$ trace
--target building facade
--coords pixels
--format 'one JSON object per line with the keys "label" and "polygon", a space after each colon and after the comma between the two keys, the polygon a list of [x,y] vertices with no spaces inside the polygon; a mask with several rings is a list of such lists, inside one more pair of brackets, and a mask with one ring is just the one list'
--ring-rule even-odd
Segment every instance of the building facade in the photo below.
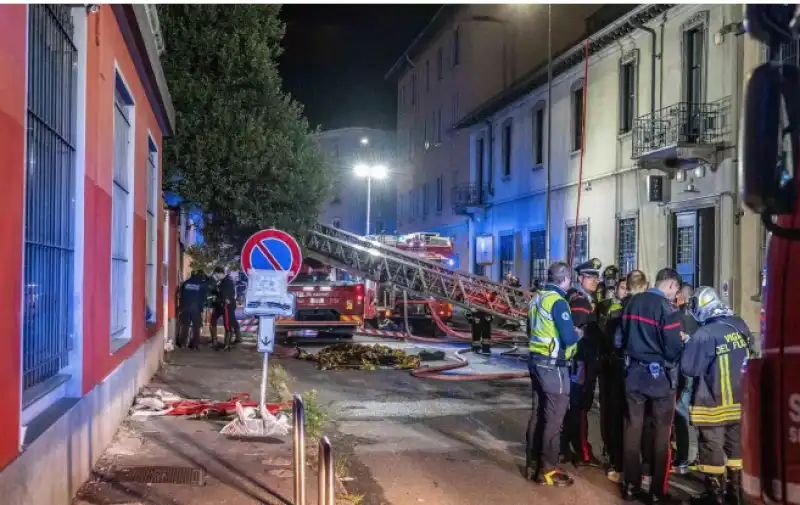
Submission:
{"label": "building facade", "polygon": [[[457,267],[469,271],[470,220],[459,211],[457,201],[465,199],[481,199],[484,195],[470,183],[471,133],[456,127],[469,112],[507,91],[514,89],[514,84],[547,61],[546,31],[547,27],[546,5],[449,5],[442,8],[390,70],[386,78],[396,79],[398,94],[397,135],[398,139],[398,167],[402,174],[398,176],[398,228],[403,233],[423,231],[436,232],[453,238],[456,252],[454,259]],[[594,5],[556,6],[552,42],[555,51],[568,47],[583,35],[598,7]],[[585,19],[587,23],[575,23],[575,19]]]}
{"label": "building facade", "polygon": [[4,69],[0,80],[0,136],[5,195],[2,200],[3,236],[0,253],[7,270],[0,297],[8,313],[1,323],[6,345],[0,363],[0,395],[6,402],[6,411],[0,422],[0,485],[7,503],[69,504],[124,418],[139,386],[146,383],[160,364],[165,330],[174,320],[174,306],[167,295],[175,288],[177,269],[167,267],[177,250],[176,218],[164,211],[161,195],[161,156],[164,136],[171,135],[175,116],[160,64],[156,13],[150,5],[0,5],[0,60]]}
{"label": "building facade", "polygon": [[459,126],[470,133],[470,183],[486,194],[485,200],[463,200],[460,209],[470,222],[470,257],[473,263],[479,246],[491,244],[491,265],[472,265],[472,269],[499,280],[510,269],[528,286],[545,279],[547,262],[564,259],[575,264],[594,256],[627,272],[637,267],[650,276],[665,265],[675,267],[687,283],[717,287],[722,297],[744,316],[753,329],[758,327],[758,288],[762,231],[744,211],[738,197],[737,136],[746,65],[745,54],[762,55],[763,51],[736,35],[742,21],[742,6],[716,5],[640,5],[555,58],[551,87],[545,72],[531,78],[522,97],[510,95],[478,110]]}
{"label": "building facade", "polygon": [[[350,232],[362,235],[367,232],[367,198],[369,192],[370,200],[370,213],[369,234],[391,234],[397,230],[397,171],[396,137],[394,132],[362,127],[351,127],[325,131],[316,135],[316,140],[331,161],[334,172],[333,193],[329,201],[325,204],[321,220],[325,224],[336,226]],[[368,169],[367,174],[357,174],[355,168],[361,164]],[[385,169],[385,175],[373,171],[374,167]]]}

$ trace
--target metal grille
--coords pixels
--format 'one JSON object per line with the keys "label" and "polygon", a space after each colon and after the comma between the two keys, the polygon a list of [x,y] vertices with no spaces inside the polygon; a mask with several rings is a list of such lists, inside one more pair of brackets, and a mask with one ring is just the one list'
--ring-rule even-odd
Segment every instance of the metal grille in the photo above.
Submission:
{"label": "metal grille", "polygon": [[113,482],[126,482],[156,484],[173,484],[204,485],[205,474],[203,470],[190,467],[168,466],[141,466],[139,467],[128,467],[115,469],[107,476],[107,480]]}
{"label": "metal grille", "polygon": [[637,262],[637,218],[628,218],[626,219],[620,219],[618,223],[619,248],[618,253],[618,265],[621,274],[626,275],[636,268]]}
{"label": "metal grille", "polygon": [[513,272],[514,264],[514,235],[504,235],[500,237],[500,270],[501,280],[505,279],[505,277],[509,272]]}
{"label": "metal grille", "polygon": [[156,218],[157,212],[158,190],[157,163],[158,153],[151,144],[148,156],[148,167],[147,206],[146,229],[147,236],[146,241],[147,247],[146,258],[145,281],[147,313],[146,317],[148,322],[154,322],[156,319],[156,288],[157,278],[156,274],[157,240],[157,222]]}
{"label": "metal grille", "polygon": [[27,390],[57,375],[67,365],[73,330],[74,240],[75,230],[75,149],[76,75],[77,51],[73,43],[73,27],[69,5],[29,5],[27,131],[27,148],[25,214],[23,341],[23,389]]}
{"label": "metal grille", "polygon": [[112,197],[112,264],[111,287],[111,338],[123,337],[127,327],[129,309],[126,295],[130,282],[128,271],[128,232],[130,224],[129,200],[130,196],[130,180],[128,167],[129,145],[129,134],[131,127],[131,121],[129,115],[129,108],[118,90],[115,95],[114,124],[113,192]]}
{"label": "metal grille", "polygon": [[568,226],[567,231],[566,256],[571,260],[571,265],[575,266],[587,261],[589,260],[588,239],[588,224],[580,224],[578,228],[577,240],[575,242],[574,256],[570,257],[570,253],[572,253],[573,238],[575,234],[575,226]]}
{"label": "metal grille", "polygon": [[536,280],[542,285],[546,282],[546,278],[548,265],[546,263],[546,230],[530,231],[530,285],[532,289]]}
{"label": "metal grille", "polygon": [[800,40],[795,40],[787,44],[782,44],[777,54],[773,55],[768,46],[765,47],[766,60],[772,60],[795,65],[800,65]]}
{"label": "metal grille", "polygon": [[[677,228],[677,241],[676,262],[678,265],[691,264],[695,264],[695,228],[692,226],[683,226]],[[694,275],[682,273],[682,281],[694,286],[695,282]]]}

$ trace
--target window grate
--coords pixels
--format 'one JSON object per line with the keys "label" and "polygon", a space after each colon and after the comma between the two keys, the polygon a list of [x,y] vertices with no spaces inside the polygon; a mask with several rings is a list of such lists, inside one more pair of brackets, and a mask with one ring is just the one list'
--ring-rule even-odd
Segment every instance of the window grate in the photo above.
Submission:
{"label": "window grate", "polygon": [[573,225],[567,227],[566,257],[569,258],[572,266],[576,266],[589,260],[588,239],[588,224],[582,224],[578,226],[577,240],[575,242],[574,256],[570,257],[572,250],[573,238],[575,235],[575,226]]}
{"label": "window grate", "polygon": [[74,29],[69,5],[32,5],[29,9],[27,128],[27,141],[24,250],[23,369],[23,390],[27,391],[59,374],[69,363],[73,325],[74,247],[75,243],[75,150],[77,91],[76,71],[77,50],[73,42]]}
{"label": "window grate", "polygon": [[628,218],[618,220],[618,234],[619,238],[618,261],[618,267],[622,275],[627,275],[637,267],[637,218]]}
{"label": "window grate", "polygon": [[146,321],[155,322],[157,318],[156,313],[156,305],[157,293],[156,289],[157,279],[156,271],[157,251],[157,204],[159,191],[157,162],[158,153],[150,139],[150,149],[148,154],[147,173],[148,180],[147,191],[146,242],[147,243],[145,277],[146,301],[147,308]]}
{"label": "window grate", "polygon": [[542,287],[546,281],[547,271],[548,266],[546,263],[546,230],[539,230],[530,232],[530,285],[532,289],[537,280]]}
{"label": "window grate", "polygon": [[503,280],[509,272],[513,272],[514,266],[514,235],[504,235],[500,237],[500,280]]}

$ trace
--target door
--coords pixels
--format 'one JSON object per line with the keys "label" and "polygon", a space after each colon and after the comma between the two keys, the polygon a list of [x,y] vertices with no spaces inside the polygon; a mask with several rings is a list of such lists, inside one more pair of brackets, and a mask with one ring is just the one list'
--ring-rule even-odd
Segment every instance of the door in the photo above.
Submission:
{"label": "door", "polygon": [[702,286],[715,286],[715,256],[716,234],[715,220],[716,208],[710,207],[691,211],[675,213],[673,220],[673,266],[681,276],[683,281],[695,287]]}

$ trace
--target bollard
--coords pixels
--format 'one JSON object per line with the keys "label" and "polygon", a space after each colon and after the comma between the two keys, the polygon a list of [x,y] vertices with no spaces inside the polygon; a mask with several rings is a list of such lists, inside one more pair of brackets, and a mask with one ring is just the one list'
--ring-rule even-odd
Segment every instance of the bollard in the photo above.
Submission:
{"label": "bollard", "polygon": [[300,395],[296,394],[293,397],[293,441],[294,505],[306,505],[305,470],[306,460],[305,453],[305,442],[304,425],[305,421],[304,408],[304,403]]}
{"label": "bollard", "polygon": [[331,445],[327,437],[322,437],[319,442],[319,465],[318,469],[319,485],[318,505],[335,505],[334,482],[334,469]]}

